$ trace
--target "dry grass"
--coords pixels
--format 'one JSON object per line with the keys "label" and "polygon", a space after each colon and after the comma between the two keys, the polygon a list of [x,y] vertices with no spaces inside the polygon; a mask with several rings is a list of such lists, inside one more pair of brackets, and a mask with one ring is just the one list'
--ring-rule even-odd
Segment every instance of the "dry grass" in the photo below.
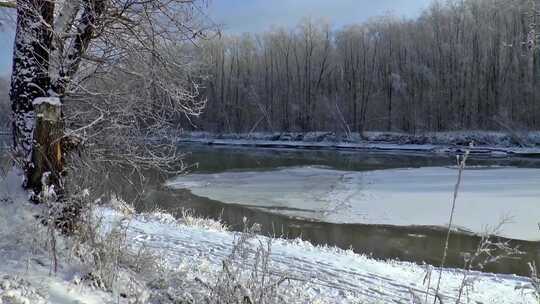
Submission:
{"label": "dry grass", "polygon": [[289,279],[272,273],[271,268],[271,239],[261,240],[256,237],[256,233],[260,232],[260,226],[255,224],[249,228],[245,219],[244,224],[245,228],[243,233],[239,234],[235,240],[233,245],[233,249],[229,257],[222,261],[222,270],[218,273],[217,278],[214,283],[205,283],[201,279],[197,279],[200,284],[210,292],[204,303],[213,304],[252,304],[289,303],[279,292],[280,287]]}
{"label": "dry grass", "polygon": [[[463,273],[463,277],[457,295],[453,301],[456,304],[461,304],[466,297],[466,303],[470,302],[469,294],[474,291],[474,284],[477,279],[472,273],[472,269],[479,270],[483,270],[485,266],[498,262],[504,259],[513,258],[522,254],[520,250],[512,246],[509,241],[501,241],[497,236],[504,225],[509,222],[509,218],[504,218],[499,221],[499,224],[491,229],[487,228],[482,236],[477,248],[472,252],[463,253],[464,258]],[[457,157],[458,177],[454,189],[451,209],[445,242],[444,244],[442,260],[440,265],[436,287],[433,291],[433,304],[439,303],[443,304],[443,295],[440,294],[440,288],[443,270],[445,266],[449,245],[449,241],[452,230],[457,200],[462,182],[463,175],[470,152],[467,150],[464,155]],[[412,302],[426,304],[430,302],[430,295],[432,273],[433,269],[427,265],[426,274],[427,288],[423,299],[417,298]],[[472,142],[470,147],[473,147]]]}
{"label": "dry grass", "polygon": [[535,296],[539,304],[540,302],[540,275],[537,269],[536,263],[535,262],[531,262],[530,264],[529,262],[530,273],[531,283],[530,288]]}
{"label": "dry grass", "polygon": [[466,303],[470,303],[470,293],[474,292],[474,285],[477,278],[472,271],[473,269],[482,270],[488,265],[500,262],[501,260],[506,259],[515,258],[523,254],[519,249],[511,245],[509,241],[503,241],[495,235],[498,235],[502,228],[509,220],[504,217],[495,228],[490,229],[486,229],[475,251],[466,253],[464,255],[463,276],[455,303],[457,304],[462,303],[462,300],[466,298]]}
{"label": "dry grass", "polygon": [[192,210],[188,209],[182,209],[182,215],[181,220],[182,224],[190,227],[194,227],[212,230],[217,231],[228,231],[228,226],[220,219],[216,220],[209,218],[195,216]]}
{"label": "dry grass", "polygon": [[534,261],[527,264],[529,265],[530,275],[530,283],[525,285],[521,287],[522,292],[525,293],[532,293],[534,296],[538,304],[539,303],[540,304],[540,274],[538,271],[536,263]]}

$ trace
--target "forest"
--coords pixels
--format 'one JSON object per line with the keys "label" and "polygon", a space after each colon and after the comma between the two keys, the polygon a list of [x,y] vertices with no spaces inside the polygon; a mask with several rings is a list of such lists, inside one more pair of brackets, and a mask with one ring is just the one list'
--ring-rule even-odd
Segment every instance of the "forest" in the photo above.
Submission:
{"label": "forest", "polygon": [[373,18],[367,22],[334,29],[332,25],[318,20],[306,19],[293,29],[279,28],[257,34],[229,34],[205,41],[201,45],[206,77],[202,82],[202,96],[207,99],[206,112],[191,124],[184,124],[184,128],[223,132],[278,131],[314,131],[361,132],[366,130],[416,132],[458,130],[537,130],[540,126],[540,49],[535,46],[539,43],[540,25],[531,0],[451,0],[434,2],[416,19],[406,19],[390,15]]}

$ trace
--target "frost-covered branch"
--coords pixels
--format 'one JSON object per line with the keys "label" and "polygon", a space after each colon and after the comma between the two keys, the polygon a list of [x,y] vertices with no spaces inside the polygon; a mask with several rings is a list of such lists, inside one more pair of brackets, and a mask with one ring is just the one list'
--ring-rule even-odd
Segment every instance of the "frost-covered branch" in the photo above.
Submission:
{"label": "frost-covered branch", "polygon": [[191,117],[199,115],[205,105],[205,100],[199,97],[201,76],[194,74],[203,70],[194,68],[197,64],[192,49],[207,28],[201,17],[205,0],[154,0],[142,1],[120,0],[72,0],[68,1],[22,0],[17,3],[18,24],[15,47],[11,97],[14,105],[15,121],[13,127],[16,153],[23,159],[27,173],[43,166],[33,163],[34,99],[52,97],[57,100],[64,117],[67,129],[63,137],[67,143],[86,143],[85,154],[93,158],[113,160],[117,163],[147,167],[151,166],[170,170],[174,163],[181,163],[173,145],[161,142],[158,146],[150,141],[178,127],[174,122],[177,116]]}

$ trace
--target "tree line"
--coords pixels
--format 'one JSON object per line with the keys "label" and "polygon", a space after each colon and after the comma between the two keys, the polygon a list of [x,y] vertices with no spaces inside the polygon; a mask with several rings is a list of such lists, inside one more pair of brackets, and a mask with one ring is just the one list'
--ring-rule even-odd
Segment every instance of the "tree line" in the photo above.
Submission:
{"label": "tree line", "polygon": [[276,28],[261,34],[227,35],[201,42],[199,55],[205,64],[202,94],[207,100],[207,107],[204,114],[189,124],[188,128],[225,132],[330,130],[340,132],[361,132],[367,130],[378,130],[414,132],[474,129],[492,130],[511,129],[538,129],[540,125],[540,51],[538,43],[540,30],[539,1],[521,0],[451,0],[446,2],[434,1],[416,20],[385,16],[376,18],[364,23],[335,30],[328,24],[312,20],[305,20],[294,29]]}

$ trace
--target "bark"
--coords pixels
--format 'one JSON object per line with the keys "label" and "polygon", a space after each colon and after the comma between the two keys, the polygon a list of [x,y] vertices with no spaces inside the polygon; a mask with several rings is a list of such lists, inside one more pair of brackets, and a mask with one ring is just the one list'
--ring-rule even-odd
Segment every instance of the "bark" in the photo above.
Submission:
{"label": "bark", "polygon": [[[535,0],[532,15],[533,13],[534,18],[533,25],[533,32],[534,46],[532,51],[533,61],[533,103],[532,112],[534,113],[535,107],[537,107],[537,104],[540,99],[540,0]],[[533,116],[533,121],[532,125],[536,128],[537,124]]]}
{"label": "bark", "polygon": [[[61,176],[63,172],[63,148],[60,142],[63,135],[63,117],[61,103],[40,103],[38,116],[33,103],[38,98],[51,96],[63,100],[69,82],[77,72],[82,58],[96,34],[96,28],[105,9],[104,0],[91,0],[83,1],[81,17],[75,29],[75,37],[70,44],[58,37],[53,37],[54,30],[53,25],[59,27],[60,34],[68,30],[73,23],[78,6],[73,4],[65,4],[57,19],[54,21],[54,1],[42,0],[20,0],[17,5],[17,25],[13,60],[12,83],[10,94],[13,116],[13,136],[14,152],[21,161],[25,174],[24,188],[33,189],[35,194],[39,194],[43,187],[42,182],[46,180],[48,185],[54,187],[57,194],[62,192]],[[48,179],[43,177],[48,172]]]}
{"label": "bark", "polygon": [[63,196],[63,188],[61,175],[63,174],[64,166],[64,150],[62,144],[62,140],[64,133],[64,128],[62,116],[62,109],[60,104],[55,104],[43,103],[36,106],[36,125],[34,135],[35,140],[32,159],[34,165],[34,169],[30,178],[30,184],[40,188],[34,189],[34,193],[40,193],[43,183],[47,186],[52,186],[57,198]]}
{"label": "bark", "polygon": [[78,70],[83,56],[86,53],[91,41],[97,37],[96,29],[98,28],[100,19],[105,11],[105,0],[87,0],[83,2],[84,8],[76,30],[76,36],[70,48],[66,50],[65,60],[60,70],[58,79],[53,85],[56,94],[63,96],[65,93],[68,80],[72,79]]}
{"label": "bark", "polygon": [[46,0],[19,1],[17,8],[17,24],[13,60],[13,65],[10,96],[12,104],[12,125],[14,153],[20,161],[25,174],[25,180],[23,184],[24,188],[40,188],[33,177],[36,171],[36,167],[32,162],[33,142],[33,135],[36,116],[34,110],[33,102],[36,98],[49,96],[50,80],[48,72],[49,60],[49,54],[52,38],[50,26],[53,19],[54,3]]}

